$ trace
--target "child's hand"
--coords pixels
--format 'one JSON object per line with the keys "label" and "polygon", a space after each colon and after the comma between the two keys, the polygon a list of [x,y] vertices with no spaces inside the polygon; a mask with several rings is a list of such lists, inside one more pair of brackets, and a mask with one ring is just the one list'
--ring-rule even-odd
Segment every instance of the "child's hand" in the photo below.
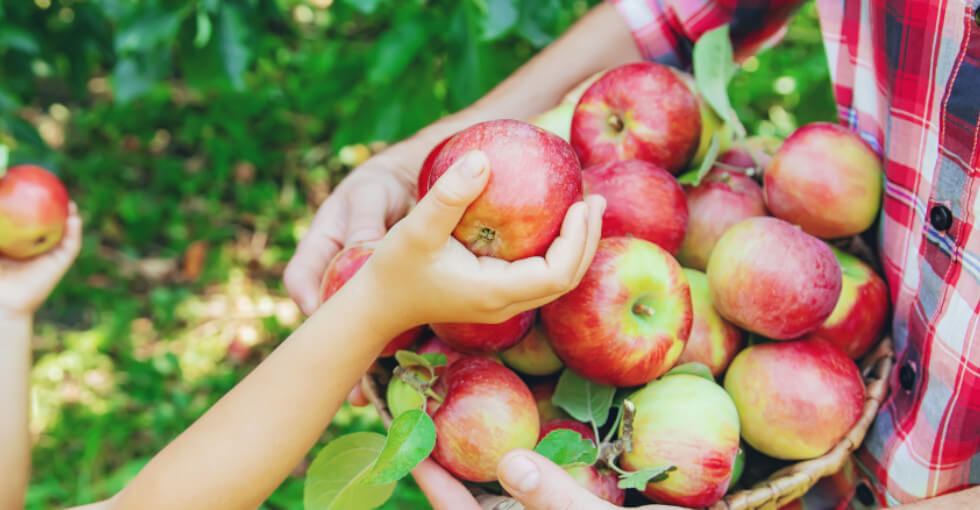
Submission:
{"label": "child's hand", "polygon": [[381,293],[386,311],[405,326],[439,322],[468,322],[495,323],[503,321],[523,311],[542,306],[577,286],[593,258],[601,232],[601,218],[606,204],[601,196],[591,196],[568,209],[560,233],[544,257],[533,257],[512,262],[489,257],[477,257],[450,235],[466,209],[486,187],[490,173],[489,164],[484,154],[474,151],[462,158],[439,179],[432,189],[404,219],[395,225],[379,244],[365,267],[375,286]]}
{"label": "child's hand", "polygon": [[59,245],[50,251],[31,259],[20,261],[0,257],[0,313],[12,316],[31,316],[48,296],[74,261],[81,247],[81,237],[82,223],[75,204],[71,203],[64,237]]}

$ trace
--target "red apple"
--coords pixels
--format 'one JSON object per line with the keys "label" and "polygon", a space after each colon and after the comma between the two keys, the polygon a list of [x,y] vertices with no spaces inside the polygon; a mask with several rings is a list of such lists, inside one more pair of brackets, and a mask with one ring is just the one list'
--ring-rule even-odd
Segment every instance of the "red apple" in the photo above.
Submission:
{"label": "red apple", "polygon": [[883,279],[869,266],[855,257],[832,247],[842,270],[842,285],[840,297],[830,316],[813,334],[829,340],[840,348],[853,359],[859,359],[871,349],[879,339],[888,316],[889,306],[888,289]]}
{"label": "red apple", "polygon": [[495,352],[507,349],[514,346],[522,340],[534,323],[536,311],[530,310],[519,314],[501,323],[495,324],[463,323],[448,323],[430,324],[431,328],[436,335],[448,345],[459,351],[472,353]]}
{"label": "red apple", "polygon": [[40,167],[31,165],[20,165],[9,168],[0,178],[0,255],[15,259],[27,259],[43,253],[51,249],[61,241],[69,213],[69,195],[63,184],[55,175]]}
{"label": "red apple", "polygon": [[753,136],[747,138],[744,144],[739,144],[726,150],[718,157],[717,162],[724,168],[735,170],[745,170],[754,169],[752,176],[760,176],[768,166],[774,154],[782,144],[782,140],[772,136]]}
{"label": "red apple", "polygon": [[713,306],[707,277],[704,273],[691,269],[683,269],[690,287],[693,309],[693,324],[686,346],[676,364],[698,362],[707,366],[715,377],[721,375],[744,343],[742,332],[720,316]]}
{"label": "red apple", "polygon": [[757,217],[745,220],[730,228],[718,241],[711,255],[707,271],[713,304],[722,316],[739,327],[778,340],[798,338],[815,330],[829,317],[839,297],[842,279],[840,266],[829,247],[825,243],[782,220],[769,217]]}
{"label": "red apple", "polygon": [[564,366],[555,353],[540,322],[535,322],[521,341],[509,349],[500,352],[500,357],[505,364],[519,373],[536,376],[552,375]]}
{"label": "red apple", "polygon": [[764,189],[766,204],[773,215],[797,225],[812,235],[823,238],[836,238],[854,235],[867,230],[877,217],[881,202],[883,174],[880,158],[859,135],[839,125],[821,122],[806,125],[796,130],[775,154],[764,175]]}
{"label": "red apple", "polygon": [[691,329],[693,312],[689,286],[680,265],[665,250],[654,244],[638,238],[613,237],[601,240],[592,263],[579,286],[541,309],[543,322],[554,349],[567,367],[586,379],[603,384],[624,387],[641,385],[662,375],[673,366],[683,350]]}
{"label": "red apple", "polygon": [[786,460],[812,459],[826,453],[845,436],[858,420],[863,410],[865,393],[862,379],[856,365],[844,352],[827,340],[812,336],[810,339],[757,345],[747,348],[736,356],[726,374],[724,385],[738,409],[743,437],[748,444],[768,456]]}
{"label": "red apple", "polygon": [[525,383],[513,372],[501,365],[485,358],[468,357],[459,360],[449,367],[445,375],[447,392],[444,400],[432,416],[437,432],[437,440],[432,455],[444,467],[459,479],[475,482],[491,482],[496,480],[496,467],[506,453],[516,448],[533,449],[537,441],[540,423],[534,398]]}
{"label": "red apple", "polygon": [[698,186],[688,189],[686,199],[689,212],[687,232],[677,256],[682,265],[701,271],[705,270],[712,251],[719,238],[732,226],[747,218],[767,215],[763,198],[762,189],[753,179],[742,173],[717,167],[707,174]]}
{"label": "red apple", "polygon": [[639,160],[624,160],[588,167],[583,172],[583,188],[586,194],[600,194],[606,199],[607,206],[603,215],[602,237],[633,236],[653,242],[673,254],[677,252],[685,236],[688,220],[688,206],[683,189],[672,175],[654,164]]}
{"label": "red apple", "polygon": [[531,384],[530,389],[536,401],[539,413],[540,421],[543,422],[570,417],[566,412],[552,403],[552,398],[556,388],[556,380],[551,379],[547,379]]}
{"label": "red apple", "polygon": [[451,365],[460,358],[466,357],[466,355],[454,349],[434,335],[429,340],[422,342],[416,352],[420,354],[440,353],[446,356],[447,364],[442,367],[437,367],[437,371],[442,370]]}
{"label": "red apple", "polygon": [[544,254],[558,234],[567,209],[582,198],[581,167],[570,145],[555,134],[517,120],[497,120],[476,124],[454,135],[447,141],[433,161],[429,179],[429,188],[455,162],[470,151],[479,150],[487,155],[491,171],[488,186],[469,207],[454,232],[455,237],[477,255],[498,257],[510,261]]}
{"label": "red apple", "polygon": [[[625,490],[618,487],[618,478],[616,474],[604,468],[599,468],[591,466],[580,466],[566,467],[565,470],[582,486],[586,488],[596,496],[615,505],[622,505],[625,499]],[[565,429],[577,432],[582,438],[591,440],[593,444],[596,444],[595,434],[592,428],[580,422],[570,419],[555,419],[542,424],[539,441],[554,430]]]}
{"label": "red apple", "polygon": [[[374,250],[373,243],[363,243],[346,248],[338,253],[330,263],[323,277],[320,294],[321,298],[321,304],[335,294],[366,262]],[[398,350],[407,349],[417,340],[423,331],[423,327],[417,327],[404,332],[391,340],[378,357],[393,356]]]}
{"label": "red apple", "polygon": [[451,136],[444,139],[431,150],[422,164],[417,180],[417,200],[420,200],[428,192],[430,175],[433,163],[436,157],[451,137]]}
{"label": "red apple", "polygon": [[671,465],[677,467],[664,481],[648,484],[643,493],[654,502],[693,508],[708,507],[724,496],[731,482],[739,449],[739,417],[732,399],[714,382],[698,376],[686,374],[673,374],[654,381],[628,398],[637,407],[633,425],[633,449],[620,457],[622,467],[632,470]]}
{"label": "red apple", "polygon": [[696,97],[680,77],[668,67],[650,62],[638,62],[621,66],[608,72],[588,88],[578,103],[572,121],[571,142],[584,166],[588,166],[626,159],[641,159],[662,167],[673,174],[685,168],[697,149],[702,128],[700,108]]}

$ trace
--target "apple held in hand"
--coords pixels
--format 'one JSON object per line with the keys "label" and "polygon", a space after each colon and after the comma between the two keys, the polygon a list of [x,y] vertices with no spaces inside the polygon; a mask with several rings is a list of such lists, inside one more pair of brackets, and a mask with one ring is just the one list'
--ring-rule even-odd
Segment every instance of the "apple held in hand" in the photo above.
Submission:
{"label": "apple held in hand", "polygon": [[647,240],[658,245],[673,254],[677,252],[684,240],[688,222],[688,204],[682,187],[672,175],[654,164],[639,160],[624,160],[588,167],[583,172],[583,188],[586,194],[600,194],[606,199],[607,206],[603,216],[602,237],[631,236]]}
{"label": "apple held in hand", "polygon": [[838,346],[852,359],[858,359],[868,352],[880,337],[888,315],[889,306],[888,289],[883,279],[869,266],[855,257],[832,247],[832,249],[842,268],[842,290],[836,305],[828,319],[812,334],[828,340]]}
{"label": "apple held in hand", "polygon": [[537,407],[529,389],[515,373],[494,361],[478,357],[466,357],[451,365],[444,376],[447,390],[444,400],[432,416],[437,432],[437,440],[432,455],[444,467],[459,479],[475,482],[491,482],[496,480],[496,467],[506,453],[516,448],[533,449],[537,441],[540,426]]}
{"label": "apple held in hand", "polygon": [[717,377],[723,373],[731,361],[744,344],[743,334],[740,330],[722,318],[715,309],[712,303],[707,277],[704,273],[691,269],[683,269],[690,287],[693,309],[693,324],[686,346],[677,362],[678,365],[690,362],[698,362],[708,367],[712,374]]}
{"label": "apple held in hand", "polygon": [[735,405],[723,389],[712,381],[691,374],[672,374],[651,383],[628,398],[637,407],[633,425],[633,449],[619,457],[623,467],[632,470],[672,465],[676,467],[664,481],[648,484],[643,494],[655,502],[694,508],[708,507],[724,496],[730,485],[739,448],[739,419]]}
{"label": "apple held in hand", "polygon": [[417,190],[416,197],[418,201],[427,193],[430,185],[430,177],[433,163],[436,157],[451,137],[451,136],[444,139],[431,150],[422,164],[417,180]]}
{"label": "apple held in hand", "polygon": [[680,265],[666,251],[652,243],[638,238],[613,237],[601,240],[592,263],[579,286],[541,309],[543,322],[553,348],[565,365],[585,379],[607,385],[625,387],[641,385],[662,375],[673,366],[683,350],[691,329],[693,313],[689,286]]}
{"label": "apple held in hand", "polygon": [[829,246],[822,241],[779,219],[768,217],[757,217],[745,220],[730,228],[718,241],[710,257],[707,273],[713,302],[719,313],[737,326],[777,340],[798,338],[815,330],[829,317],[839,297],[842,279],[841,268]]}
{"label": "apple held in hand", "polygon": [[490,175],[487,187],[465,212],[453,235],[475,254],[500,258],[510,261],[544,254],[558,234],[567,209],[582,198],[581,167],[570,145],[555,134],[517,120],[495,120],[474,125],[452,136],[433,159],[429,180],[429,187],[459,159],[470,151],[481,150],[489,160]]}
{"label": "apple held in hand", "polygon": [[9,168],[6,173],[0,173],[0,238],[0,255],[16,259],[27,259],[48,251],[61,241],[69,213],[69,195],[63,184],[55,175],[40,167],[31,165],[21,165]]}
{"label": "apple held in hand", "polygon": [[732,362],[725,377],[724,386],[734,401],[740,417],[743,437],[749,445],[769,456],[786,460],[798,460],[814,458],[824,454],[845,436],[860,417],[864,404],[865,392],[862,379],[855,363],[835,345],[824,339],[813,337],[809,339],[756,345],[743,350]]}
{"label": "apple held in hand", "polygon": [[883,174],[880,158],[859,135],[839,125],[821,122],[806,125],[798,129],[787,139],[776,153],[765,172],[764,189],[766,204],[770,212],[775,216],[800,226],[806,232],[821,238],[836,238],[854,235],[868,229],[877,217],[881,202]]}
{"label": "apple held in hand", "polygon": [[[622,505],[625,499],[625,490],[618,487],[618,476],[613,472],[605,468],[598,468],[593,465],[580,465],[563,468],[580,484],[596,496],[615,505]],[[596,446],[596,439],[593,429],[587,425],[572,419],[555,419],[542,424],[539,441],[553,431],[563,429],[574,431],[584,439],[588,439]]]}
{"label": "apple held in hand", "polygon": [[[366,262],[374,250],[372,243],[363,243],[346,248],[338,253],[331,262],[324,275],[321,285],[321,304],[335,294]],[[391,340],[378,357],[385,357],[392,356],[399,350],[408,348],[417,340],[423,331],[423,327],[417,327],[404,332]]]}
{"label": "apple held in hand", "polygon": [[535,321],[536,311],[530,310],[521,313],[501,323],[495,324],[465,323],[446,323],[430,324],[431,328],[436,335],[448,345],[459,351],[472,353],[495,352],[510,348],[519,343],[529,330]]}
{"label": "apple held in hand", "polygon": [[686,166],[697,149],[702,130],[701,111],[696,96],[673,70],[663,65],[649,62],[625,64],[609,71],[587,89],[577,105],[572,121],[571,142],[584,166],[588,166],[626,159],[639,159],[651,162],[675,174]]}
{"label": "apple held in hand", "polygon": [[508,366],[518,372],[526,375],[539,376],[554,374],[562,368],[563,364],[552,348],[541,323],[536,321],[521,341],[509,349],[500,352],[500,358]]}

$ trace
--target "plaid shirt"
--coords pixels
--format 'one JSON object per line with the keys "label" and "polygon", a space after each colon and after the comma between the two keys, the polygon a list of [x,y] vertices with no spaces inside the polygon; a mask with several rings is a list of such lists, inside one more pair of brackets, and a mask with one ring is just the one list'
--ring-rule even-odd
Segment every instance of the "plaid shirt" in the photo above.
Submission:
{"label": "plaid shirt", "polygon": [[[975,226],[980,210],[980,138],[980,0],[816,0],[841,123],[856,131],[884,157],[886,181],[879,235],[883,266],[894,310],[892,329],[898,360],[890,382],[891,392],[857,457],[881,506],[918,501],[980,484],[980,231]],[[648,59],[686,67],[694,40],[707,30],[728,22],[737,51],[744,54],[778,38],[799,2],[795,0],[610,0],[628,22],[639,48]]]}

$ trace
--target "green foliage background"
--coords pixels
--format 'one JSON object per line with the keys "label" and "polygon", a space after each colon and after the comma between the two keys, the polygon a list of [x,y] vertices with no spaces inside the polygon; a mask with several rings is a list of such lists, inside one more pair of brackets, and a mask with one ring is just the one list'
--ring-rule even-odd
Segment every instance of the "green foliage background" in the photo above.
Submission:
{"label": "green foliage background", "polygon": [[[0,3],[0,142],[12,149],[11,163],[38,162],[58,172],[82,210],[86,225],[84,249],[76,265],[39,315],[32,378],[34,471],[27,508],[56,508],[103,499],[121,488],[151,456],[199,416],[298,324],[301,316],[283,292],[279,276],[316,207],[356,160],[358,145],[395,140],[475,100],[581,16],[595,0],[22,0]],[[814,6],[808,5],[796,18],[783,44],[748,61],[732,83],[732,100],[750,131],[784,136],[801,123],[835,118]],[[373,411],[345,407],[312,453],[333,436],[355,430],[382,430]],[[303,463],[262,508],[301,508]],[[426,503],[412,483],[405,480],[385,508],[427,508]]]}

